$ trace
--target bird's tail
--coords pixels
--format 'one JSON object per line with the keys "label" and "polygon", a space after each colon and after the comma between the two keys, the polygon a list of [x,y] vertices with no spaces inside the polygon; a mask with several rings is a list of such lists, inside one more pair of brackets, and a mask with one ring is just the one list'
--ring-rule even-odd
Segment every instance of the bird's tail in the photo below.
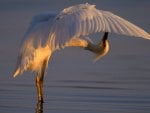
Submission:
{"label": "bird's tail", "polygon": [[18,68],[14,71],[13,76],[14,78],[20,74],[20,68]]}

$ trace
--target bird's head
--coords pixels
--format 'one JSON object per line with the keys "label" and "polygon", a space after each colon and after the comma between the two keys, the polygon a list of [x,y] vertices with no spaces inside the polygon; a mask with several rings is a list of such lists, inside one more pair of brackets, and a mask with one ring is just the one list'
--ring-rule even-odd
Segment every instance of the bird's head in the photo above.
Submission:
{"label": "bird's head", "polygon": [[99,60],[108,53],[109,49],[108,35],[108,32],[105,32],[103,37],[100,42],[97,46],[96,49],[98,50],[94,53],[96,53],[96,59],[95,57],[94,62],[98,61]]}

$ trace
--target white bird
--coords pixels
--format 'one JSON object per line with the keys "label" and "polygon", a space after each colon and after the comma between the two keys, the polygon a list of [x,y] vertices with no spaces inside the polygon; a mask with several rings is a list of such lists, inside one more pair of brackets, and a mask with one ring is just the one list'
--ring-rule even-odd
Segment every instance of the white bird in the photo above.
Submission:
{"label": "white bird", "polygon": [[[73,6],[63,9],[59,14],[51,13],[46,13],[35,16],[32,21],[30,26],[25,35],[23,40],[22,45],[18,58],[16,69],[13,75],[15,77],[21,74],[25,71],[32,71],[37,73],[36,79],[36,83],[38,96],[38,100],[39,102],[43,102],[43,82],[45,71],[48,65],[49,59],[53,52],[59,49],[71,46],[84,48],[97,54],[99,59],[100,58],[107,54],[108,50],[109,50],[108,37],[108,31],[110,34],[110,32],[129,36],[140,37],[146,39],[150,39],[150,34],[146,32],[142,29],[122,18],[110,12],[106,11],[99,10],[95,8],[95,5],[85,4],[81,4]],[[91,34],[92,34],[97,32],[105,32],[105,33],[102,39],[98,45],[94,44],[85,37],[89,36]]]}

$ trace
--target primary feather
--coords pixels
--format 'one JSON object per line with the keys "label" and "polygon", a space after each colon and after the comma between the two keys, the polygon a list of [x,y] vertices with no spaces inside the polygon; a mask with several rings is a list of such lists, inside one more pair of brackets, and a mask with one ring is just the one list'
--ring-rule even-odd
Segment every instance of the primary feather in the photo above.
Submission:
{"label": "primary feather", "polygon": [[49,37],[48,45],[49,43],[51,46],[51,40],[55,40],[55,45],[63,46],[64,43],[72,38],[78,38],[82,37],[98,32],[110,32],[124,35],[137,37],[141,37],[146,39],[150,39],[150,34],[146,32],[142,29],[126,20],[110,12],[106,11],[99,10],[95,8],[95,5],[85,4],[80,4],[78,5],[72,6],[68,8],[66,8],[57,15],[53,24],[51,28],[51,31]]}

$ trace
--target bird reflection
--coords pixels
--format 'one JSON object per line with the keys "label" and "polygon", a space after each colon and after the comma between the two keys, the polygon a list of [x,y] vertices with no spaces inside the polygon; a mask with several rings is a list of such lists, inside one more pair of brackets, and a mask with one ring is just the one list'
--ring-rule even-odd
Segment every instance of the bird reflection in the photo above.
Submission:
{"label": "bird reflection", "polygon": [[43,102],[38,101],[37,104],[35,113],[43,113]]}

